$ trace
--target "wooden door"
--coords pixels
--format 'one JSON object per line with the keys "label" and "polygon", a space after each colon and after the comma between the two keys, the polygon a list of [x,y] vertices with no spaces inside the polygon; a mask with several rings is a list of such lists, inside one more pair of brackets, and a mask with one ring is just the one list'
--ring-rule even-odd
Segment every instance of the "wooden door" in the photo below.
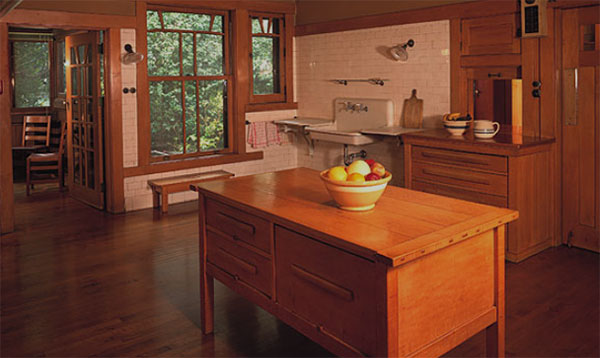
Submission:
{"label": "wooden door", "polygon": [[103,170],[102,124],[100,94],[100,83],[99,42],[99,32],[90,32],[89,33],[65,37],[65,41],[67,69],[66,78],[67,85],[66,98],[66,105],[68,129],[68,138],[67,142],[68,154],[68,185],[71,195],[77,199],[98,208],[103,209],[104,203],[103,183],[104,179]]}
{"label": "wooden door", "polygon": [[600,6],[576,9],[563,10],[562,15],[562,37],[561,41],[562,61],[561,71],[562,93],[562,226],[563,243],[599,252],[600,246],[600,126],[599,122],[600,74]]}

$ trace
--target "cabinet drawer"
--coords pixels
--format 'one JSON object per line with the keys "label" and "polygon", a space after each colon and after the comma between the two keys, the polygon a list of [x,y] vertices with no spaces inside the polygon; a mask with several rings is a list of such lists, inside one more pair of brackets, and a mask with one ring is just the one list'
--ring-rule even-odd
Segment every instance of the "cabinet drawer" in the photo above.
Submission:
{"label": "cabinet drawer", "polygon": [[519,22],[516,14],[501,15],[462,20],[461,24],[462,30],[462,42],[461,55],[485,55],[508,54],[519,54],[521,51],[521,42],[519,37],[517,37],[517,23]]}
{"label": "cabinet drawer", "polygon": [[507,198],[503,196],[498,196],[459,189],[441,184],[434,184],[415,180],[412,183],[411,189],[428,193],[446,196],[478,203],[500,207],[507,207],[508,205]]}
{"label": "cabinet drawer", "polygon": [[266,220],[213,200],[207,198],[206,203],[207,211],[206,216],[208,225],[216,228],[226,234],[231,235],[234,239],[243,241],[267,253],[271,253],[270,237],[269,233],[270,227],[269,222]]}
{"label": "cabinet drawer", "polygon": [[446,184],[457,187],[461,189],[489,194],[503,196],[507,196],[507,177],[503,175],[466,170],[453,167],[435,165],[425,163],[413,162],[412,175],[413,180],[421,180],[429,182]]}
{"label": "cabinet drawer", "polygon": [[434,163],[453,165],[457,165],[461,167],[471,168],[480,170],[498,172],[503,173],[507,173],[507,157],[473,153],[455,151],[416,146],[413,146],[412,153],[412,161],[424,161]]}
{"label": "cabinet drawer", "polygon": [[272,267],[272,263],[269,259],[235,244],[231,239],[224,237],[208,229],[207,232],[207,260],[236,279],[244,282],[269,296],[272,296],[272,282],[273,278]]}
{"label": "cabinet drawer", "polygon": [[376,321],[375,282],[375,264],[352,254],[329,246],[305,236],[276,225],[275,234],[276,245],[277,297],[281,306],[315,324],[321,331],[345,342],[356,349],[368,355],[374,355],[376,339],[375,333]]}

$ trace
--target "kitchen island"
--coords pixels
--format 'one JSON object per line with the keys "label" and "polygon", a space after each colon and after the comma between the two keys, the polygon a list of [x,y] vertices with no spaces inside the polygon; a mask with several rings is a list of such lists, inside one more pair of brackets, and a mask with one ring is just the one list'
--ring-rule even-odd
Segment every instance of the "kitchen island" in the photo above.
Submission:
{"label": "kitchen island", "polygon": [[519,212],[390,186],[372,211],[347,212],[337,208],[321,182],[317,171],[299,168],[283,171],[193,185],[199,196],[199,224],[201,304],[201,323],[204,334],[213,332],[214,297],[213,282],[215,278],[337,355],[346,356],[440,356],[480,331],[486,330],[487,356],[504,356],[504,236],[506,223],[517,219]]}

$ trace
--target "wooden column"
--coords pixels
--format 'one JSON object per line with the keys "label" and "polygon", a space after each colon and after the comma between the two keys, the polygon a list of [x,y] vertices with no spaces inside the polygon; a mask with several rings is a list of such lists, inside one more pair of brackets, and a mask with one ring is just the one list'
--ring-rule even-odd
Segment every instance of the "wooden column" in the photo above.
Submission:
{"label": "wooden column", "polygon": [[0,233],[6,233],[14,230],[14,202],[13,183],[11,125],[10,111],[11,105],[10,84],[9,61],[8,25],[5,23],[0,23],[0,125]]}
{"label": "wooden column", "polygon": [[107,31],[105,47],[106,48],[105,61],[106,67],[105,71],[106,75],[106,94],[105,109],[106,113],[104,134],[106,139],[105,153],[106,185],[106,211],[113,213],[120,213],[125,211],[124,195],[123,152],[122,111],[122,93],[121,89],[122,85],[121,69],[120,28],[112,28]]}

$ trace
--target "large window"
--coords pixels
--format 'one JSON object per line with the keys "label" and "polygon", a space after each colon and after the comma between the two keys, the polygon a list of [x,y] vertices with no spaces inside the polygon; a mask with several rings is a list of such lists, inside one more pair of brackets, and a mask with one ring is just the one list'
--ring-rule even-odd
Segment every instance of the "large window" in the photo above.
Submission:
{"label": "large window", "polygon": [[284,59],[285,51],[284,41],[285,37],[285,31],[283,31],[284,20],[283,16],[279,16],[253,13],[251,16],[251,56],[252,60],[251,67],[251,102],[256,103],[281,102],[285,101]]}
{"label": "large window", "polygon": [[151,141],[151,156],[156,160],[160,160],[230,151],[228,136],[230,109],[229,99],[231,77],[229,58],[229,20],[226,12],[210,11],[189,12],[177,9],[156,8],[147,10],[147,65],[148,69]]}
{"label": "large window", "polygon": [[12,56],[13,80],[14,108],[27,108],[46,107],[50,106],[50,63],[49,42],[29,41],[12,41]]}

